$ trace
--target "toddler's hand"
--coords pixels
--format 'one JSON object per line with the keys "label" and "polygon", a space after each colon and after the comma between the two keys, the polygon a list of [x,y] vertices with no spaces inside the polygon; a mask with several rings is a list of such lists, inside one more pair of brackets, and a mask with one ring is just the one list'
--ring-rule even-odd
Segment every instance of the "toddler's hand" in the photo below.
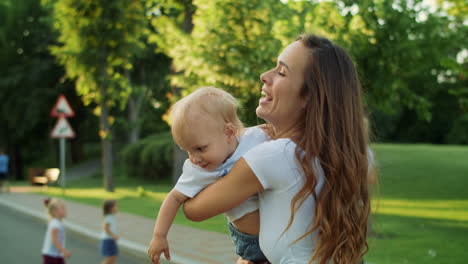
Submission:
{"label": "toddler's hand", "polygon": [[62,253],[65,259],[66,257],[67,259],[71,257],[71,252],[64,248],[63,250],[62,248]]}
{"label": "toddler's hand", "polygon": [[121,237],[118,235],[114,235],[113,239],[116,240],[117,240]]}
{"label": "toddler's hand", "polygon": [[153,263],[155,264],[159,264],[160,262],[160,256],[164,251],[164,255],[167,260],[170,260],[170,254],[169,249],[168,242],[166,237],[157,236],[153,236],[152,240],[151,240],[149,249],[148,250],[148,255]]}

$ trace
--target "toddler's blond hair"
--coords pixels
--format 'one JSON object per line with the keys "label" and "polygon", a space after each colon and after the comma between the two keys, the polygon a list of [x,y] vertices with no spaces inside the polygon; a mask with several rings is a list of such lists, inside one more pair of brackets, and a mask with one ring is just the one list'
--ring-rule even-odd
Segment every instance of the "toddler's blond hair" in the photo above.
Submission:
{"label": "toddler's blond hair", "polygon": [[236,127],[238,135],[244,127],[238,117],[237,112],[239,105],[238,101],[229,93],[221,89],[213,87],[201,87],[178,101],[173,105],[170,112],[171,130],[173,136],[177,143],[184,134],[183,131],[190,128],[186,124],[197,114],[205,114],[223,126],[228,123],[232,123]]}
{"label": "toddler's blond hair", "polygon": [[65,204],[63,200],[55,198],[48,198],[44,200],[44,204],[50,217],[55,217],[54,214],[58,206],[65,206]]}

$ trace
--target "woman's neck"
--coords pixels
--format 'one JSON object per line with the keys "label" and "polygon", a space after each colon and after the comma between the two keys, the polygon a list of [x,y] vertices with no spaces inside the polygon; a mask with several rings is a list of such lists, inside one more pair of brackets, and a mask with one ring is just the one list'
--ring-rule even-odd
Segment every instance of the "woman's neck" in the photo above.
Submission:
{"label": "woman's neck", "polygon": [[301,138],[303,134],[303,130],[294,126],[284,127],[277,127],[272,125],[272,127],[274,134],[273,139],[286,138],[288,138],[295,142],[296,142]]}

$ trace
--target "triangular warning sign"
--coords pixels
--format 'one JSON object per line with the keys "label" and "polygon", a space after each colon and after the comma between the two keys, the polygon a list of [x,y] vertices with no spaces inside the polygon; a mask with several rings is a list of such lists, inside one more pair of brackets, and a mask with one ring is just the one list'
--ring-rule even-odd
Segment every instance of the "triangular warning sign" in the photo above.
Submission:
{"label": "triangular warning sign", "polygon": [[61,117],[60,117],[57,122],[54,128],[51,133],[51,137],[54,138],[73,138],[75,137],[75,133],[70,125],[66,119],[67,118]]}
{"label": "triangular warning sign", "polygon": [[60,95],[50,114],[53,117],[73,117],[75,114],[73,110],[67,100],[64,95]]}

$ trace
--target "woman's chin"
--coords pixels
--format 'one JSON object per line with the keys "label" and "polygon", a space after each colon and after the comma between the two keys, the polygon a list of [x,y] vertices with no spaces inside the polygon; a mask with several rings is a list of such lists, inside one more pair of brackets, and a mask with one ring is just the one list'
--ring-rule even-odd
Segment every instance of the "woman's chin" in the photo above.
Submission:
{"label": "woman's chin", "polygon": [[256,109],[256,113],[257,117],[258,117],[268,122],[269,122],[268,117],[269,116],[267,112],[262,106],[258,106]]}

